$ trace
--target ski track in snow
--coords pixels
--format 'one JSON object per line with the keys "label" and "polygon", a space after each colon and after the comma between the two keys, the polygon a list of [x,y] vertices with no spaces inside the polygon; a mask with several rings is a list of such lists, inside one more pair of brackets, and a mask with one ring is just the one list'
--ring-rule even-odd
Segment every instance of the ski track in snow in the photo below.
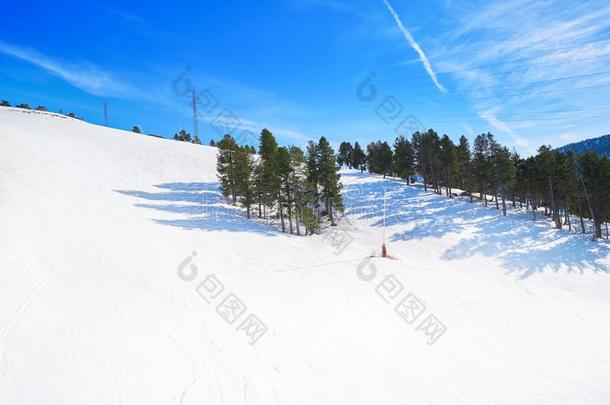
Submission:
{"label": "ski track in snow", "polygon": [[[532,221],[529,213],[511,208],[506,218],[494,209],[425,192],[422,188],[347,170],[342,173],[347,212],[337,228],[324,227],[322,234],[305,238],[280,233],[278,224],[246,219],[243,211],[224,204],[217,187],[214,148],[137,135],[51,114],[0,107],[0,403],[14,404],[304,404],[610,404],[610,245],[595,243],[578,234],[553,229],[547,220]],[[230,325],[218,314],[216,305],[231,292],[248,307],[242,317]],[[396,304],[410,293],[426,305],[422,316],[409,324],[396,313]],[[269,329],[254,346],[237,327],[249,313],[258,316]],[[448,330],[431,346],[417,325],[430,314],[445,324]],[[207,303],[195,289],[211,273],[225,286],[218,299]],[[383,234],[383,190],[388,193],[386,239],[393,261],[378,258]],[[190,256],[198,272],[194,281],[182,281],[176,270]],[[381,297],[380,282],[391,279],[403,286],[396,298]],[[349,242],[339,249],[330,242],[332,231]],[[372,281],[362,281],[356,270],[376,270]]]}

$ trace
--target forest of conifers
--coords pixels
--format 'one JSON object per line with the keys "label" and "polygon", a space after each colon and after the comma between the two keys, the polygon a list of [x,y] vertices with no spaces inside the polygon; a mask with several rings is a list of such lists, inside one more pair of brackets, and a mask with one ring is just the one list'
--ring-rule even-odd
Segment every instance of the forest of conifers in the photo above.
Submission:
{"label": "forest of conifers", "polygon": [[[581,154],[557,152],[549,146],[540,146],[536,155],[524,158],[499,143],[491,133],[476,135],[472,146],[464,135],[455,144],[448,135],[439,136],[433,129],[423,132],[415,132],[410,139],[398,136],[391,147],[386,141],[371,142],[364,151],[358,143],[342,142],[336,155],[325,137],[316,142],[310,141],[305,152],[297,146],[279,147],[272,133],[265,129],[261,132],[258,156],[253,146],[240,146],[229,134],[215,144],[219,149],[217,169],[222,191],[235,204],[239,202],[246,208],[248,217],[255,208],[259,218],[266,218],[272,215],[279,218],[283,231],[300,234],[303,225],[305,235],[315,232],[320,226],[321,218],[326,215],[331,225],[335,224],[334,210],[343,211],[339,167],[344,166],[380,175],[398,177],[410,184],[419,177],[425,188],[452,198],[457,195],[467,197],[469,201],[480,200],[485,206],[493,205],[505,215],[508,205],[531,210],[534,220],[537,215],[548,215],[556,228],[568,227],[571,231],[576,225],[583,234],[587,231],[586,220],[592,220],[595,238],[602,238],[602,231],[610,219],[610,162],[607,157],[591,152]],[[574,217],[578,218],[578,225],[571,223]]]}

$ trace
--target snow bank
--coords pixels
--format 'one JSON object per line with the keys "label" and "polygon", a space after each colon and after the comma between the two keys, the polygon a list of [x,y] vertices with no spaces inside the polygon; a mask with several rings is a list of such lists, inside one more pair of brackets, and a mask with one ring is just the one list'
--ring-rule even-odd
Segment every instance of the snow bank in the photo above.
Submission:
{"label": "snow bank", "polygon": [[[425,193],[421,189],[348,171],[343,173],[348,211],[339,228],[308,238],[286,235],[265,224],[249,221],[222,201],[217,191],[214,148],[143,136],[46,113],[0,107],[0,404],[334,404],[607,404],[610,400],[610,287],[608,247],[519,218],[504,218],[495,211]],[[370,256],[381,247],[384,188],[389,192],[387,236],[392,261]]]}

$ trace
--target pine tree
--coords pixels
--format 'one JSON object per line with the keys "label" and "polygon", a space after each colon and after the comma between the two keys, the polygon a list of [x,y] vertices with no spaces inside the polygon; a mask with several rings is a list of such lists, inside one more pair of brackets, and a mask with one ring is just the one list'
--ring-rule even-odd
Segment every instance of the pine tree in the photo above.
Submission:
{"label": "pine tree", "polygon": [[490,157],[489,140],[486,134],[480,134],[475,138],[474,145],[472,167],[473,165],[473,174],[476,181],[480,200],[484,200],[484,205],[487,206],[487,191],[491,175],[491,170],[490,165],[491,161]]}
{"label": "pine tree", "polygon": [[470,202],[472,202],[472,166],[469,140],[463,135],[459,139],[459,144],[456,149],[457,171],[457,175],[459,187],[467,192],[469,197]]}
{"label": "pine tree", "polygon": [[243,147],[237,147],[234,154],[235,182],[236,193],[239,197],[241,204],[247,209],[247,217],[251,219],[251,208],[255,201],[254,172],[254,162],[249,148]]}
{"label": "pine tree", "polygon": [[291,197],[288,201],[289,208],[288,211],[290,226],[290,231],[292,234],[292,213],[294,213],[296,231],[297,235],[301,236],[300,225],[301,218],[300,213],[303,207],[305,199],[305,157],[303,152],[298,146],[290,146],[289,151],[291,160],[290,161],[291,169],[289,182],[291,186]]}
{"label": "pine tree", "polygon": [[221,192],[225,198],[231,197],[231,200],[234,206],[237,201],[237,181],[235,161],[235,153],[238,148],[237,144],[231,135],[226,134],[218,144],[217,167],[217,173],[220,184]]}
{"label": "pine tree", "polygon": [[351,155],[351,160],[353,168],[358,169],[362,172],[365,170],[366,162],[366,155],[358,142],[355,142]]}
{"label": "pine tree", "polygon": [[192,141],[193,144],[197,144],[201,145],[202,144],[201,141],[198,136],[194,136],[193,140]]}
{"label": "pine tree", "polygon": [[191,135],[183,129],[174,135],[174,140],[176,140],[184,142],[191,142]]}
{"label": "pine tree", "polygon": [[367,156],[368,168],[370,173],[381,174],[384,178],[388,175],[392,174],[393,153],[392,150],[387,142],[378,141],[370,143],[367,147]]}
{"label": "pine tree", "polygon": [[139,126],[133,126],[132,131],[133,132],[137,134],[141,134],[141,130],[140,130]]}
{"label": "pine tree", "polygon": [[266,207],[274,207],[279,203],[278,198],[280,188],[280,184],[277,167],[277,155],[278,145],[272,133],[266,129],[261,130],[259,151],[261,170],[262,203],[264,212],[264,216],[266,219]]}
{"label": "pine tree", "polygon": [[412,139],[412,144],[415,150],[417,166],[417,172],[423,177],[424,185],[424,189],[427,190],[428,185],[432,184],[436,192],[440,194],[439,183],[439,176],[440,166],[438,156],[439,158],[439,138],[437,133],[431,129],[422,133],[418,131],[413,134]]}
{"label": "pine tree", "polygon": [[289,151],[287,147],[278,147],[276,155],[276,166],[279,185],[277,192],[277,206],[281,221],[282,232],[286,231],[284,216],[284,209],[288,207],[288,202],[291,197],[291,186],[290,182],[291,178],[291,165],[290,163],[291,159]]}
{"label": "pine tree", "polygon": [[538,150],[538,159],[540,163],[540,167],[545,177],[547,193],[550,205],[550,213],[556,228],[561,230],[562,226],[562,222],[557,203],[557,182],[556,171],[557,167],[556,162],[556,156],[549,145],[543,145]]}
{"label": "pine tree", "polygon": [[319,156],[318,164],[319,174],[319,180],[325,207],[331,226],[336,226],[334,212],[334,208],[343,209],[340,191],[341,188],[339,168],[336,163],[334,151],[328,142],[325,137],[321,137],[318,144]]}
{"label": "pine tree", "polygon": [[312,205],[315,216],[317,221],[320,222],[320,191],[319,187],[320,181],[320,171],[318,163],[319,159],[319,151],[318,144],[313,141],[309,141],[307,148],[306,157],[305,187],[307,199],[307,205]]}
{"label": "pine tree", "polygon": [[351,169],[353,165],[352,160],[353,147],[352,147],[351,143],[347,142],[342,142],[339,148],[339,152],[336,159],[338,164],[341,166],[345,165]]}
{"label": "pine tree", "polygon": [[610,162],[607,156],[601,156],[592,151],[589,151],[580,156],[578,160],[581,179],[585,195],[589,209],[594,225],[594,238],[602,238],[602,233],[601,229],[603,222],[607,221],[610,213],[610,206],[608,202],[610,198]]}
{"label": "pine tree", "polygon": [[216,143],[214,139],[211,139],[209,143],[209,146],[214,147],[216,147]]}
{"label": "pine tree", "polygon": [[487,133],[487,137],[489,148],[489,159],[490,177],[489,175],[490,183],[490,189],[493,193],[494,200],[496,207],[496,209],[500,210],[498,196],[501,179],[500,180],[501,173],[498,164],[499,156],[502,152],[501,151],[502,147],[494,138],[493,134]]}
{"label": "pine tree", "polygon": [[400,136],[395,139],[394,145],[393,162],[393,170],[401,179],[405,180],[407,184],[410,184],[410,179],[415,173],[415,160],[414,150],[410,142],[404,137],[404,136]]}
{"label": "pine tree", "polygon": [[446,190],[446,195],[452,199],[452,193],[451,193],[453,178],[456,172],[457,153],[456,148],[452,140],[447,135],[443,135],[439,144],[439,158],[441,166],[443,169],[443,180]]}
{"label": "pine tree", "polygon": [[512,190],[514,185],[516,173],[516,168],[511,156],[510,151],[505,147],[501,147],[497,153],[496,162],[497,171],[498,175],[497,180],[499,191],[502,201],[502,211],[504,216],[506,216],[506,198]]}

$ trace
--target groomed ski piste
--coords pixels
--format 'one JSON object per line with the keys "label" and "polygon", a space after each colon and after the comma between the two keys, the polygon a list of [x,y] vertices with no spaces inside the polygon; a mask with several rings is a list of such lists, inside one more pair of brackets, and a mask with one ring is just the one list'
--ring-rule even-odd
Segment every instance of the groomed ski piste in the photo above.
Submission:
{"label": "groomed ski piste", "polygon": [[[262,404],[351,404],[610,404],[610,264],[608,243],[596,243],[577,233],[552,229],[548,220],[532,221],[526,213],[503,216],[498,211],[354,171],[342,171],[346,212],[338,227],[326,227],[319,235],[299,237],[281,233],[277,225],[249,219],[221,199],[215,173],[216,148],[133,134],[47,113],[0,107],[0,404]],[[383,234],[383,190],[387,192],[385,241],[394,260],[378,258]]]}

